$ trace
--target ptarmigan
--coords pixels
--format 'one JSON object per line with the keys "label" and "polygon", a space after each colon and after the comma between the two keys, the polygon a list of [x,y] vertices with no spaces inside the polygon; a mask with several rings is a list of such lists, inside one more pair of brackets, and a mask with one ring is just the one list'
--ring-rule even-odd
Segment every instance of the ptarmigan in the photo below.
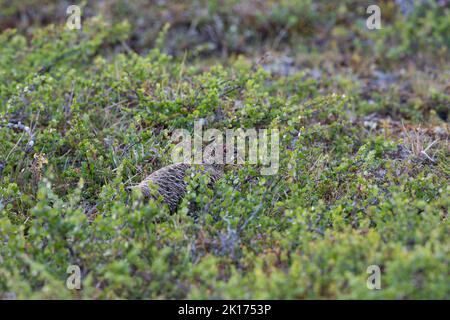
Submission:
{"label": "ptarmigan", "polygon": [[184,197],[186,191],[187,183],[185,178],[190,172],[197,173],[209,174],[210,178],[209,186],[212,187],[219,178],[223,175],[224,169],[224,165],[214,164],[209,164],[193,165],[182,163],[178,163],[166,166],[154,172],[147,177],[140,183],[132,188],[139,188],[142,192],[144,196],[158,198],[158,197],[151,193],[152,184],[156,186],[156,190],[162,197],[164,202],[168,205],[171,212],[175,212],[178,206]]}

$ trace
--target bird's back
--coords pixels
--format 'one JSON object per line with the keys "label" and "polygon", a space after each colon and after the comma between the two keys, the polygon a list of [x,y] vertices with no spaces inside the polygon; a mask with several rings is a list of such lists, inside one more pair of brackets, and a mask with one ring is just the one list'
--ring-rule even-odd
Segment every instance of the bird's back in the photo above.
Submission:
{"label": "bird's back", "polygon": [[162,168],[152,173],[135,187],[139,188],[146,197],[154,196],[151,191],[151,185],[154,185],[158,194],[162,196],[164,202],[168,205],[171,212],[174,212],[183,198],[186,192],[187,183],[185,177],[191,172],[205,174],[209,174],[211,180],[209,185],[211,186],[223,175],[223,170],[220,166],[206,164],[204,165],[199,165],[194,168],[193,165],[182,163],[177,163]]}

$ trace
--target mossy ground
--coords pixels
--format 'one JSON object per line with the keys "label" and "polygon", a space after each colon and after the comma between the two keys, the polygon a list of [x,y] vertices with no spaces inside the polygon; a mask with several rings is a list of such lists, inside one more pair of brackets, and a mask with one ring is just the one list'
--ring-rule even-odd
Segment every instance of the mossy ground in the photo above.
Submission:
{"label": "mossy ground", "polygon": [[[111,1],[102,5],[87,1],[83,6],[82,30],[65,29],[67,2],[27,2],[11,4],[0,2],[0,297],[35,298],[279,298],[295,299],[312,298],[450,298],[449,259],[449,153],[448,142],[450,14],[447,1],[425,1],[413,7],[406,1],[381,1],[382,30],[368,30],[365,26],[367,2],[361,1],[250,1],[240,5],[238,1],[161,2],[149,6],[146,1]],[[144,203],[137,194],[128,194],[125,188],[170,162],[170,134],[174,128],[193,129],[194,120],[203,119],[209,128],[279,128],[281,135],[279,174],[265,177],[251,164],[228,172],[212,191],[201,178],[190,184],[188,193],[177,213],[171,214],[157,202]],[[67,266],[78,265],[82,271],[82,291],[66,289]],[[366,285],[368,265],[381,267],[381,290],[369,290]]]}

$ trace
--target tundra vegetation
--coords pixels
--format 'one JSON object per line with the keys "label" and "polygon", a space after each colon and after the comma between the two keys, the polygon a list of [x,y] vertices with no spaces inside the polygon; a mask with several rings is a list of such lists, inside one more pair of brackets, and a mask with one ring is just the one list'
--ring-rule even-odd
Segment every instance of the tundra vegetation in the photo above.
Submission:
{"label": "tundra vegetation", "polygon": [[[449,259],[449,148],[448,143],[450,15],[449,1],[377,1],[381,9],[381,29],[367,30],[366,1],[316,1],[306,0],[256,1],[82,1],[81,30],[66,29],[67,1],[0,1],[0,298],[93,299],[219,298],[318,299],[397,299],[450,298]],[[247,128],[280,130],[279,168],[276,175],[261,175],[259,166],[247,164],[227,170],[211,189],[207,175],[189,176],[186,195],[174,214],[157,200],[143,201],[141,193],[126,191],[154,171],[171,163],[171,133],[176,129],[193,130],[194,121],[202,121],[206,129]],[[81,269],[81,290],[66,288],[67,268],[73,264]],[[369,265],[381,267],[381,290],[369,290],[366,284]]]}

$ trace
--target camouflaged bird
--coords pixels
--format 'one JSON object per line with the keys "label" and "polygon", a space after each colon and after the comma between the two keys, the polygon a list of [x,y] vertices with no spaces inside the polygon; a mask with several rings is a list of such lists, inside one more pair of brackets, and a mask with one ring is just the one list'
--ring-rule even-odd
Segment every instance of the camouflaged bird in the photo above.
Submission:
{"label": "camouflaged bird", "polygon": [[[186,192],[187,184],[186,179],[186,175],[190,173],[195,173],[208,174],[210,178],[209,187],[213,187],[216,181],[223,175],[224,169],[224,165],[214,164],[210,164],[194,165],[182,163],[176,163],[162,168],[154,172],[133,188],[139,188],[145,197],[149,197],[158,198],[158,194],[162,196],[163,200],[168,206],[171,212],[175,212],[178,206],[184,197]],[[152,185],[156,186],[157,195],[151,192]]]}

